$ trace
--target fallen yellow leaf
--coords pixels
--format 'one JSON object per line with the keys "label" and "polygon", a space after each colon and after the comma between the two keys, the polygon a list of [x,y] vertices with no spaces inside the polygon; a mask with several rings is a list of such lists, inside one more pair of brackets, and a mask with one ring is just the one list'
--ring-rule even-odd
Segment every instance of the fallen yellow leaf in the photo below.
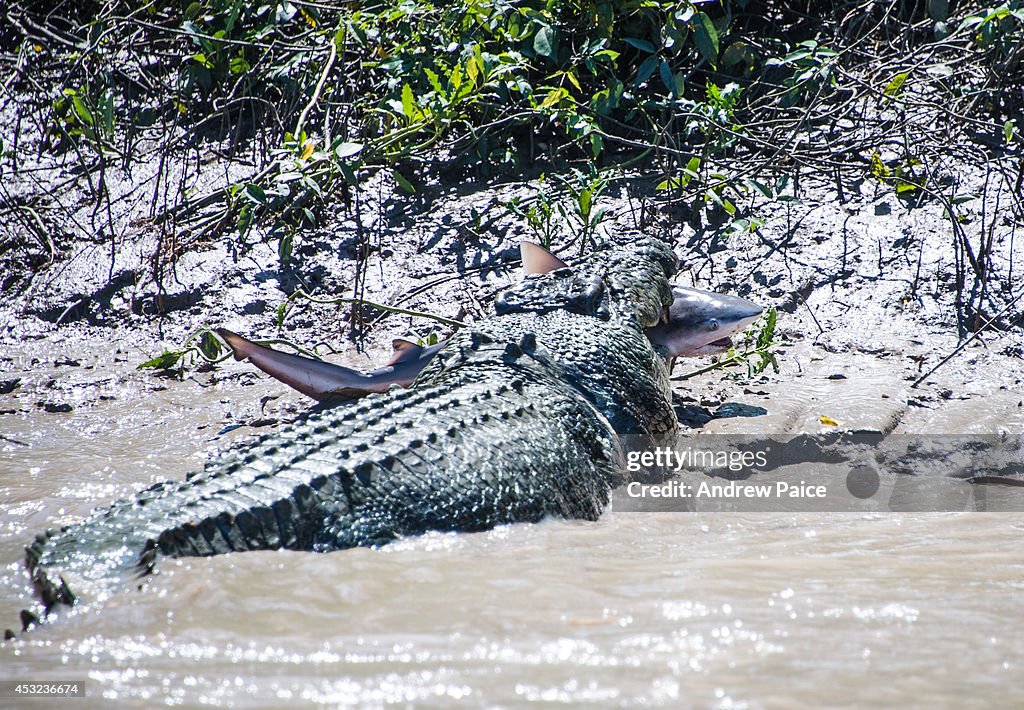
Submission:
{"label": "fallen yellow leaf", "polygon": [[819,418],[819,422],[823,425],[828,426],[839,426],[839,423],[835,420],[822,414]]}

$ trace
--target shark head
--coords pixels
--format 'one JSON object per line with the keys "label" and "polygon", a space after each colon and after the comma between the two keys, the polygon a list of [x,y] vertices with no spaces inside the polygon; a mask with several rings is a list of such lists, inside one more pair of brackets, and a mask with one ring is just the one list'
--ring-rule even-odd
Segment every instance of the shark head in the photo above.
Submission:
{"label": "shark head", "polygon": [[667,350],[670,358],[709,355],[725,352],[732,345],[730,337],[743,331],[759,317],[763,311],[761,306],[739,297],[692,288],[673,287],[674,300],[668,310],[667,321],[645,330],[647,336],[653,344]]}

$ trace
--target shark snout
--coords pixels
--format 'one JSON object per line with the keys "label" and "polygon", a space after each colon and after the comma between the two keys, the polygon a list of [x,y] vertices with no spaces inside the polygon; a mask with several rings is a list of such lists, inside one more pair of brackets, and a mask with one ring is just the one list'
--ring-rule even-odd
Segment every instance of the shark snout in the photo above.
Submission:
{"label": "shark snout", "polygon": [[736,296],[718,294],[718,299],[724,314],[723,319],[735,329],[730,334],[742,332],[761,316],[764,311],[763,307],[749,300]]}

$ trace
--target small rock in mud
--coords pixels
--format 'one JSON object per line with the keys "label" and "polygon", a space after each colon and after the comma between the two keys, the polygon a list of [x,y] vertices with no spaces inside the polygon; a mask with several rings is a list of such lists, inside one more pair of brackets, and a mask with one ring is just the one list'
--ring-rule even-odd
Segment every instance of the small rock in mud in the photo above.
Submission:
{"label": "small rock in mud", "polygon": [[54,413],[68,413],[73,411],[73,407],[67,403],[44,402],[40,404],[45,412]]}
{"label": "small rock in mud", "polygon": [[242,306],[242,311],[247,314],[254,315],[264,314],[267,310],[267,304],[265,300],[259,299]]}
{"label": "small rock in mud", "polygon": [[839,373],[835,373],[828,376],[827,379],[832,380],[843,380],[848,379],[846,375]]}
{"label": "small rock in mud", "polygon": [[12,392],[20,386],[21,380],[20,378],[15,378],[13,379],[0,381],[0,394],[8,394]]}
{"label": "small rock in mud", "polygon": [[260,419],[253,420],[250,424],[250,426],[255,427],[260,427],[276,425],[280,421],[276,418],[258,418]]}
{"label": "small rock in mud", "polygon": [[759,406],[736,402],[726,402],[719,406],[714,413],[715,418],[752,417],[767,415],[768,411],[764,408]]}
{"label": "small rock in mud", "polygon": [[691,429],[701,428],[714,418],[712,414],[706,409],[702,407],[690,404],[675,404],[674,409],[678,422]]}
{"label": "small rock in mud", "polygon": [[65,366],[72,367],[77,367],[81,366],[80,361],[69,358],[65,358],[54,361],[54,366],[57,367]]}

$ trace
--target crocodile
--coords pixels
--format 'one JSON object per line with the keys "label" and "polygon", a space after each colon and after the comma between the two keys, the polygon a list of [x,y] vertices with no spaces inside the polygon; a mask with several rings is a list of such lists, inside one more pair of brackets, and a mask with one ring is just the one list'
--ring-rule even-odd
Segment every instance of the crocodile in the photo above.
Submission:
{"label": "crocodile", "polygon": [[155,571],[159,559],[278,548],[324,552],[359,546],[379,546],[400,537],[431,531],[482,531],[500,524],[538,521],[547,516],[593,520],[602,513],[612,489],[624,481],[624,443],[627,438],[653,446],[673,442],[678,426],[672,407],[667,359],[643,333],[663,321],[673,298],[669,280],[677,265],[671,247],[657,239],[641,239],[630,244],[597,249],[573,269],[531,275],[496,298],[494,314],[456,333],[422,370],[408,389],[391,389],[342,406],[314,408],[287,427],[234,448],[181,481],[164,481],[94,512],[81,522],[39,534],[26,549],[26,566],[42,607],[21,612],[24,629],[59,607],[74,604],[80,596],[124,587]]}

